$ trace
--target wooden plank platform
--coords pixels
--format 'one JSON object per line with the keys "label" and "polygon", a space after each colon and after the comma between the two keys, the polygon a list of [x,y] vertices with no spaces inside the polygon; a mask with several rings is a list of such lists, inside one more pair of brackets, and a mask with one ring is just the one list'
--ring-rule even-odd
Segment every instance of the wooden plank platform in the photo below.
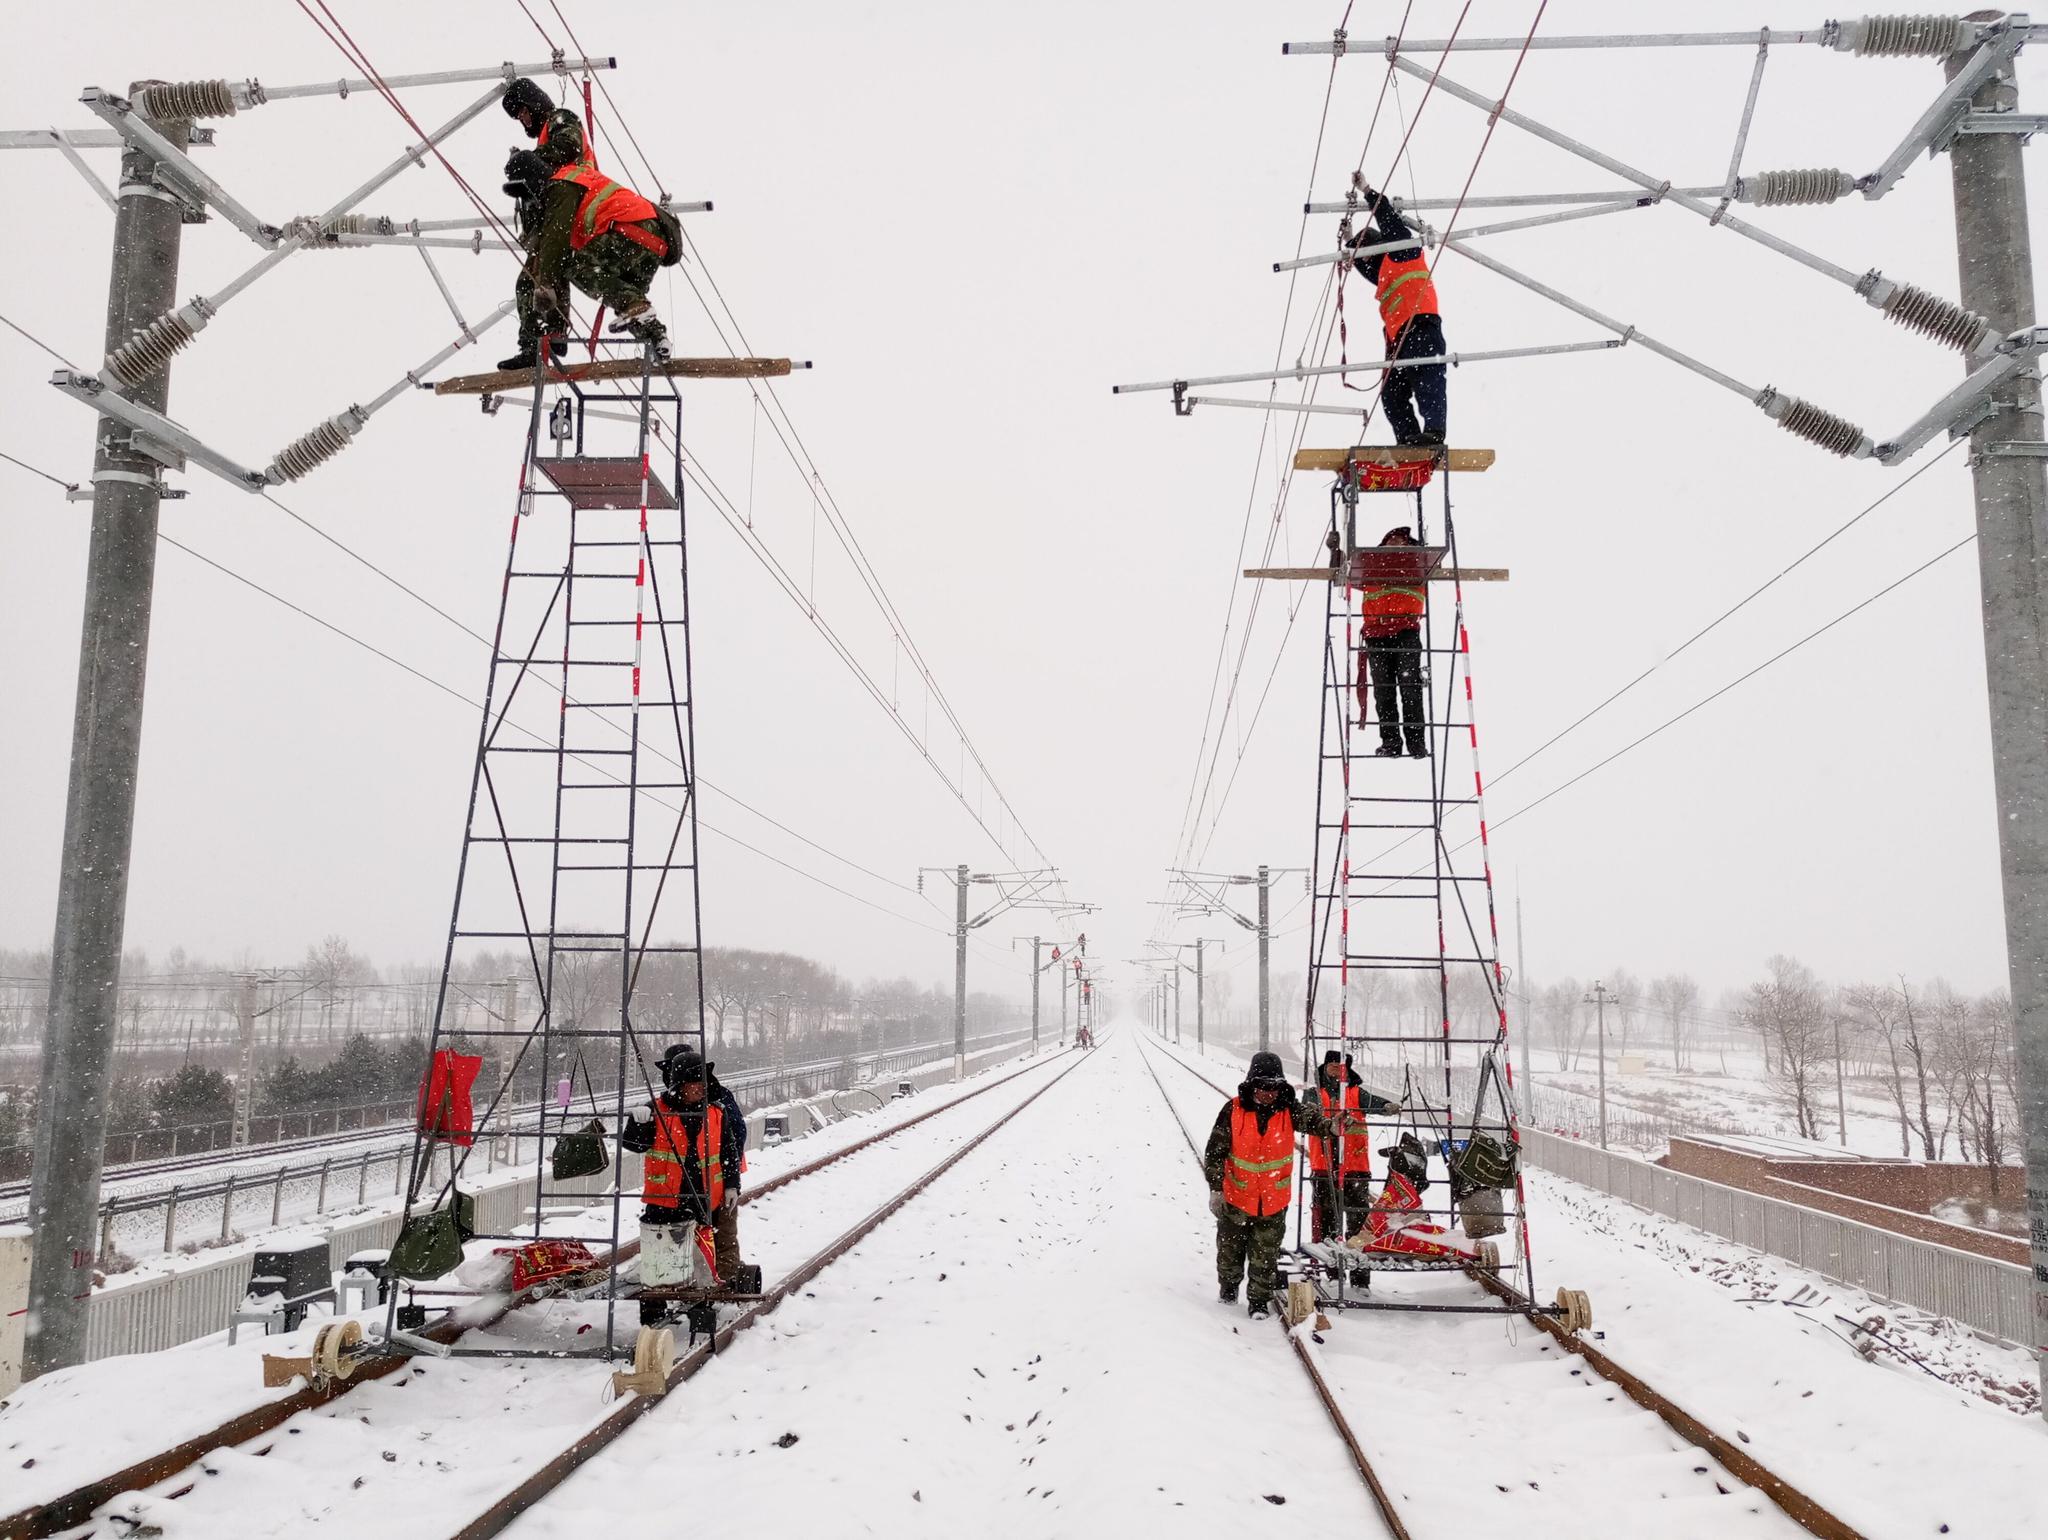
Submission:
{"label": "wooden plank platform", "polygon": [[1339,472],[1352,462],[1391,465],[1433,460],[1441,453],[1449,470],[1453,472],[1482,472],[1494,465],[1495,451],[1488,449],[1450,449],[1442,451],[1429,447],[1354,446],[1340,449],[1299,449],[1294,456],[1293,467],[1299,471]]}
{"label": "wooden plank platform", "polygon": [[[787,358],[724,357],[716,358],[674,358],[654,368],[656,377],[710,378],[755,378],[788,376],[794,368],[809,368],[808,362],[795,365]],[[496,370],[479,374],[458,376],[436,382],[433,387],[435,395],[503,394],[533,385],[533,370],[523,370]],[[545,383],[556,384],[573,382],[639,379],[643,370],[643,362],[635,359],[609,359],[547,370]]]}
{"label": "wooden plank platform", "polygon": [[[1243,575],[1249,578],[1308,581],[1339,581],[1340,572],[1327,566],[1310,567],[1243,568]],[[1427,580],[1433,582],[1447,582],[1459,580],[1470,582],[1504,582],[1509,580],[1509,568],[1460,568],[1456,569],[1440,569],[1430,574]]]}

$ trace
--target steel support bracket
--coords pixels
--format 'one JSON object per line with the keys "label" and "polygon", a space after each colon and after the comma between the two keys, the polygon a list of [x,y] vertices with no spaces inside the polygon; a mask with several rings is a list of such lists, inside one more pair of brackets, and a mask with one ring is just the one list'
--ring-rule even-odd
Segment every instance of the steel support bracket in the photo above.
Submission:
{"label": "steel support bracket", "polygon": [[1988,446],[1983,453],[1992,457],[2017,457],[2048,458],[2048,442],[2036,441],[2011,441],[2006,443]]}
{"label": "steel support bracket", "polygon": [[2025,15],[2013,15],[1987,25],[1970,59],[1920,116],[1902,140],[1876,171],[1859,180],[1859,189],[1867,200],[1879,199],[1896,184],[1923,148],[1931,158],[1947,148],[1971,114],[1970,100],[1980,86],[1992,76],[2011,67],[2012,60],[2030,34]]}
{"label": "steel support bracket", "polygon": [[[214,450],[173,420],[120,395],[97,378],[60,369],[51,375],[51,382],[58,390],[135,433],[142,434],[246,491],[257,494],[268,485],[261,473],[247,469]],[[153,451],[139,450],[155,458]]]}
{"label": "steel support bracket", "polygon": [[1985,361],[1896,438],[1877,445],[1873,455],[1881,464],[1897,464],[1914,453],[1943,431],[1956,436],[1966,434],[1999,409],[1993,396],[2011,381],[2030,372],[2039,353],[2048,346],[2048,325],[2018,329],[1998,344]]}
{"label": "steel support bracket", "polygon": [[2014,133],[2025,139],[2048,128],[2048,114],[2026,113],[2015,111],[1987,111],[1971,110],[1964,115],[1954,131],[1961,134]]}
{"label": "steel support bracket", "polygon": [[121,135],[128,144],[155,160],[157,180],[190,202],[214,209],[256,243],[270,250],[278,244],[279,231],[259,219],[135,111],[126,99],[90,86],[81,96],[82,103]]}

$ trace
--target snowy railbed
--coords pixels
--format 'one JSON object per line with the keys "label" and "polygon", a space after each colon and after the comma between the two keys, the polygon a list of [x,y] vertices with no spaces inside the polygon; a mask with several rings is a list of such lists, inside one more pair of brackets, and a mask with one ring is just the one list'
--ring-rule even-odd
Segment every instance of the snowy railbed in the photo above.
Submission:
{"label": "snowy railbed", "polygon": [[[0,1517],[210,1430],[234,1414],[293,1393],[261,1388],[260,1359],[265,1352],[304,1355],[322,1315],[294,1334],[226,1343],[225,1331],[164,1352],[103,1359],[29,1382],[0,1403]],[[749,1157],[748,1185],[761,1182],[1003,1080],[956,1113],[948,1112],[742,1209],[741,1227],[750,1260],[763,1262],[771,1280],[934,1162],[934,1150],[950,1146],[1001,1115],[1070,1059],[1048,1054],[1036,1064],[1000,1066]],[[568,1442],[556,1411],[571,1405],[586,1423],[602,1413],[597,1390],[608,1378],[601,1366],[431,1360],[352,1392],[327,1410],[294,1418],[276,1438],[297,1441],[310,1425],[354,1418],[371,1404],[387,1407],[386,1423],[423,1398],[399,1394],[436,1376],[455,1396],[458,1385],[487,1402],[497,1385],[519,1383],[528,1399],[508,1421],[534,1424],[506,1455],[532,1461]],[[584,1337],[603,1326],[604,1307],[556,1301],[517,1312],[475,1345],[505,1344],[535,1331]],[[620,1312],[621,1341],[629,1346],[637,1318],[630,1305]],[[499,1416],[483,1417],[481,1400],[471,1407],[479,1430],[496,1426]],[[439,1414],[453,1422],[465,1411],[436,1397]],[[189,1506],[170,1503],[166,1515],[186,1524]],[[608,1203],[582,1229],[610,1223]],[[381,1310],[359,1318],[382,1324]]]}

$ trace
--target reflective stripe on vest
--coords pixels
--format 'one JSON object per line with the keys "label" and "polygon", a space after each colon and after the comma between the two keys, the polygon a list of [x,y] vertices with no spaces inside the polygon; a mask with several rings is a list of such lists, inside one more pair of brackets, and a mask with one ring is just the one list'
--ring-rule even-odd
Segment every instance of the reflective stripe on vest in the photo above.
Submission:
{"label": "reflective stripe on vest", "polygon": [[[1360,1127],[1340,1137],[1339,1174],[1370,1171],[1370,1134],[1365,1128]],[[1340,1111],[1360,1112],[1361,1103],[1359,1088],[1346,1083],[1334,1108],[1329,1091],[1319,1086],[1317,1092],[1322,1108],[1327,1116]],[[1309,1148],[1311,1170],[1322,1172],[1329,1170],[1329,1139],[1311,1138]]]}
{"label": "reflective stripe on vest", "polygon": [[[664,1207],[677,1207],[684,1193],[684,1158],[679,1151],[689,1142],[680,1115],[667,1105],[665,1096],[655,1107],[656,1132],[654,1145],[643,1158],[643,1197],[648,1204]],[[707,1205],[715,1211],[724,1199],[724,1182],[722,1162],[722,1111],[715,1104],[706,1107],[694,1144]]]}
{"label": "reflective stripe on vest", "polygon": [[655,206],[636,192],[605,177],[595,169],[572,165],[555,172],[553,180],[572,182],[585,190],[570,236],[570,248],[581,251],[597,237],[613,229],[660,255],[666,253],[666,242],[649,232],[625,228],[658,217]]}
{"label": "reflective stripe on vest", "polygon": [[1397,339],[1409,320],[1420,314],[1439,314],[1438,299],[1427,260],[1419,254],[1413,258],[1397,261],[1389,257],[1382,260],[1376,287],[1376,295],[1381,313],[1385,335],[1390,344]]}
{"label": "reflective stripe on vest", "polygon": [[1258,1219],[1285,1212],[1290,1201],[1294,1148],[1294,1122],[1291,1112],[1277,1108],[1261,1132],[1256,1115],[1232,1100],[1231,1147],[1223,1178],[1223,1191],[1229,1204]]}
{"label": "reflective stripe on vest", "polygon": [[1366,616],[1420,616],[1426,613],[1426,593],[1422,588],[1391,585],[1376,585],[1362,588],[1361,613]]}

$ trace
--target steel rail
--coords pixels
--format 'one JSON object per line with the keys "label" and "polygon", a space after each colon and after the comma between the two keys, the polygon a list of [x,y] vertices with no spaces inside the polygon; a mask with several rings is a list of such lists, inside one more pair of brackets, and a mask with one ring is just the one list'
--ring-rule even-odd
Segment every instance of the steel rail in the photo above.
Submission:
{"label": "steel rail", "polygon": [[[238,1414],[213,1429],[41,1503],[0,1518],[0,1540],[45,1540],[86,1522],[101,1505],[123,1494],[148,1488],[177,1474],[216,1448],[247,1443],[274,1430],[295,1415],[327,1405],[363,1383],[386,1377],[412,1360],[401,1354],[367,1358],[349,1379],[306,1388]],[[741,1205],[790,1185],[966,1103],[1060,1057],[1081,1052],[1072,1046],[1038,1059],[969,1092],[742,1192]],[[470,1331],[487,1329],[513,1310],[560,1295],[561,1289],[544,1284],[463,1327],[445,1319],[419,1334],[446,1346]],[[621,1244],[612,1265],[622,1265],[638,1254],[638,1239]],[[1072,1070],[1070,1064],[1048,1086]],[[269,1445],[252,1453],[268,1454]]]}
{"label": "steel rail", "polygon": [[[1867,1540],[1866,1536],[1811,1497],[1781,1478],[1735,1442],[1722,1436],[1598,1348],[1548,1315],[1506,1281],[1470,1266],[1465,1273],[1484,1290],[1524,1314],[1566,1350],[1583,1359],[1589,1367],[1623,1391],[1632,1401],[1657,1415],[1680,1436],[1722,1464],[1730,1473],[1762,1494],[1818,1540]],[[1315,1380],[1334,1421],[1340,1414],[1328,1398],[1320,1373],[1311,1365],[1295,1333],[1288,1332],[1289,1340]],[[1167,1056],[1213,1090],[1222,1090],[1201,1071],[1176,1054]],[[1184,1122],[1181,1129],[1193,1150]],[[1178,1123],[1179,1112],[1167,1101]]]}
{"label": "steel rail", "polygon": [[[1395,1540],[1414,1540],[1395,1504],[1377,1474],[1319,1367],[1293,1332],[1287,1329],[1283,1314],[1277,1318],[1299,1364],[1307,1374],[1323,1408]],[[1139,1034],[1140,1055],[1198,1166],[1202,1163],[1202,1153],[1160,1079],[1143,1042],[1143,1034]],[[1207,1078],[1175,1056],[1174,1061],[1214,1088]]]}
{"label": "steel rail", "polygon": [[[755,1326],[785,1300],[845,1254],[1076,1069],[1092,1050],[1068,1049],[1081,1056],[1014,1107],[767,1290],[763,1298],[714,1332],[711,1339],[677,1361],[667,1377],[666,1389],[671,1391],[697,1374],[733,1343],[738,1334]],[[450,1540],[486,1540],[503,1532],[518,1517],[563,1483],[571,1474],[665,1402],[664,1396],[634,1396],[456,1533]]]}

